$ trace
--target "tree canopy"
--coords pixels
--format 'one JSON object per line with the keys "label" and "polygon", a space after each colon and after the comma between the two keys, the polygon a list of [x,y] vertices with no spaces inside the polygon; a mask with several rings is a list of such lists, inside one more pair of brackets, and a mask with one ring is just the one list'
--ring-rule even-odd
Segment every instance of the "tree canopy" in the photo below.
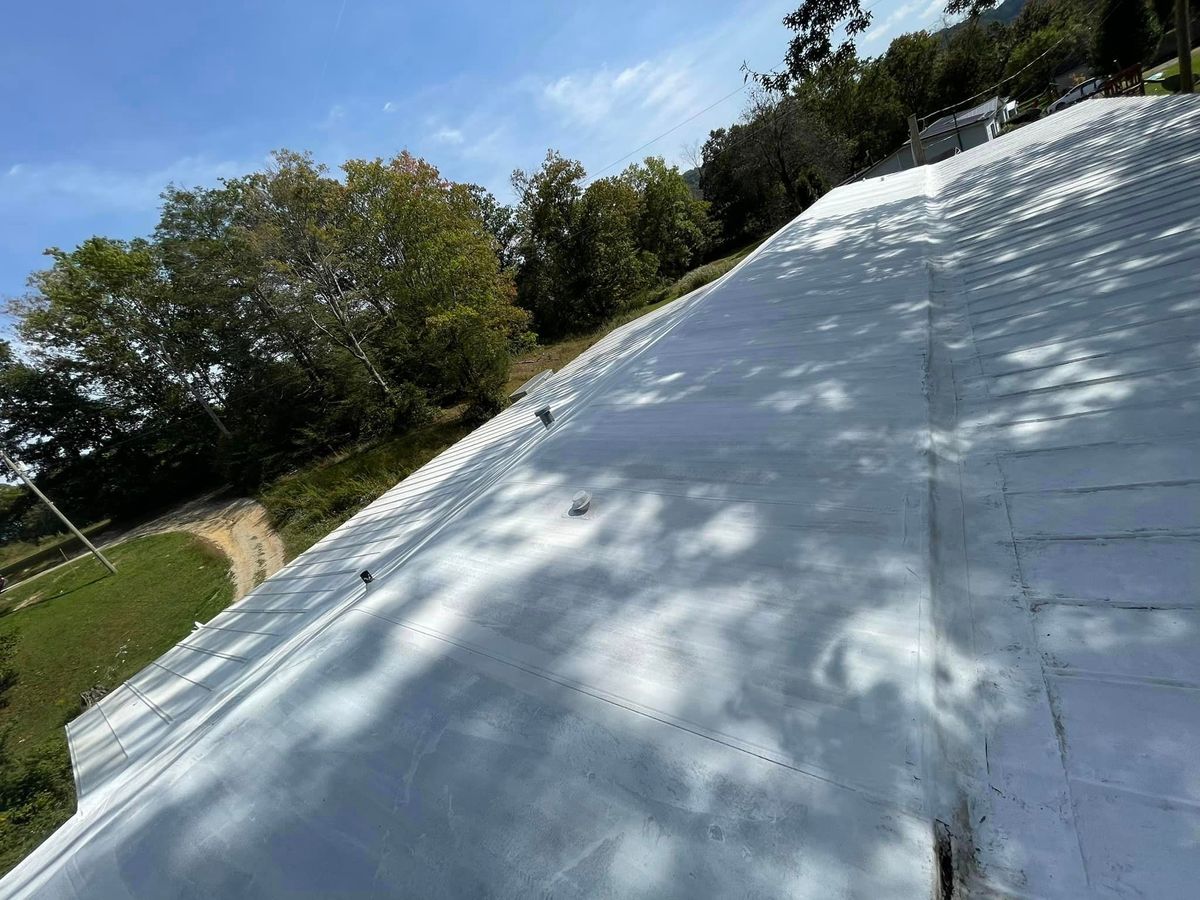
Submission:
{"label": "tree canopy", "polygon": [[21,356],[6,346],[0,365],[0,391],[7,399],[0,417],[0,440],[39,472],[65,504],[85,514],[110,514],[223,478],[250,485],[309,454],[421,422],[435,406],[461,402],[485,412],[498,406],[511,351],[528,344],[528,314],[516,306],[512,274],[502,268],[496,238],[484,219],[477,190],[445,180],[431,164],[405,153],[391,159],[349,160],[336,178],[306,155],[280,151],[268,169],[209,188],[167,188],[159,225],[150,239],[90,238],[72,250],[50,249],[50,267],[31,276],[31,294],[16,304]]}
{"label": "tree canopy", "polygon": [[655,157],[630,166],[618,176],[600,179],[585,186],[585,170],[579,162],[564,158],[552,149],[537,170],[513,172],[512,183],[518,199],[514,216],[514,257],[518,304],[531,312],[537,334],[550,339],[592,327],[632,303],[659,280],[679,276],[702,255],[709,243],[708,204],[695,199],[678,169]]}
{"label": "tree canopy", "polygon": [[1098,12],[1099,20],[1091,47],[1091,64],[1096,71],[1107,74],[1147,61],[1161,38],[1162,30],[1155,9],[1145,0],[1099,0]]}
{"label": "tree canopy", "polygon": [[[908,138],[906,118],[961,104],[1003,82],[1014,97],[1045,92],[1049,80],[1092,62],[1101,72],[1146,58],[1159,28],[1146,0],[1103,0],[1098,13],[1088,0],[1029,0],[1012,22],[988,21],[989,0],[951,0],[945,11],[969,16],[951,29],[900,35],[877,58],[859,58],[853,40],[871,24],[871,12],[857,0],[807,0],[784,20],[792,34],[785,73],[757,77],[739,120],[710,132],[690,173],[653,156],[609,177],[589,180],[582,164],[551,149],[537,168],[512,173],[513,203],[505,204],[481,186],[448,181],[430,162],[404,152],[388,159],[351,159],[332,171],[306,154],[280,150],[263,170],[204,187],[167,186],[154,233],[136,238],[92,237],[73,248],[51,248],[26,297],[14,302],[18,341],[0,347],[0,443],[30,466],[67,510],[85,518],[125,514],[225,480],[247,488],[319,453],[409,428],[452,406],[477,419],[500,408],[511,356],[536,342],[588,331],[717,255],[742,247],[788,221],[841,181],[895,151]],[[41,525],[23,495],[7,494],[0,505],[0,533],[32,536]]]}
{"label": "tree canopy", "polygon": [[[29,295],[13,303],[20,350],[0,342],[0,443],[29,466],[65,509],[85,519],[132,513],[225,480],[249,488],[318,453],[422,424],[436,409],[461,406],[468,418],[481,418],[500,409],[511,356],[535,342],[532,322],[551,336],[589,328],[697,262],[708,243],[707,203],[696,200],[677,169],[654,157],[585,187],[583,166],[552,152],[538,171],[513,177],[520,202],[510,208],[480,186],[447,181],[431,163],[405,152],[388,159],[349,160],[334,173],[306,154],[280,150],[265,169],[207,187],[167,186],[154,234],[127,240],[96,236],[70,249],[50,248],[47,268],[31,275]],[[36,536],[38,522],[22,522],[30,507],[20,498],[5,497],[0,530]]]}
{"label": "tree canopy", "polygon": [[[857,57],[855,38],[867,31],[873,20],[873,12],[860,0],[803,0],[802,4],[784,17],[783,23],[793,33],[785,57],[785,70],[779,73],[755,74],[762,85],[773,90],[785,90],[799,81],[813,77],[827,66],[844,65]],[[967,15],[972,18],[993,7],[997,0],[948,0],[944,10],[947,16]],[[845,37],[835,45],[835,36],[840,28]]]}

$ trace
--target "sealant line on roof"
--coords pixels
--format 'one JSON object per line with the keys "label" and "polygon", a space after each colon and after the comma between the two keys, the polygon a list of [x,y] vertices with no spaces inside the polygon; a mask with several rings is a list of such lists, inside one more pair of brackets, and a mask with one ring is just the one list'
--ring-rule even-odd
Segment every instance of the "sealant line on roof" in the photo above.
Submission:
{"label": "sealant line on roof", "polygon": [[354,611],[456,647],[467,652],[475,654],[642,717],[668,726],[807,777],[865,797],[871,801],[924,824],[928,818],[865,788],[777,758],[740,742],[721,732],[708,730],[655,709],[571,680],[557,674],[505,658],[414,623],[389,617],[357,606]]}

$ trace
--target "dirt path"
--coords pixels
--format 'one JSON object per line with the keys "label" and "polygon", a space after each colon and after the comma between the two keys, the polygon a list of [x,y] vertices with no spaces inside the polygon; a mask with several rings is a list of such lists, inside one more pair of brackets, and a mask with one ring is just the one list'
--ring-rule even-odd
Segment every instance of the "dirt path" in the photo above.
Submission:
{"label": "dirt path", "polygon": [[[138,537],[174,531],[184,531],[210,541],[229,558],[236,602],[263,580],[278,571],[286,562],[285,551],[282,541],[272,528],[263,507],[251,498],[215,499],[213,493],[189,502],[158,518],[128,530],[108,529],[95,540],[101,551]],[[54,572],[73,563],[86,554],[81,552],[67,561],[39,572],[7,587],[14,588]],[[28,605],[36,599],[31,598],[17,609]]]}
{"label": "dirt path", "polygon": [[278,571],[285,564],[285,553],[282,541],[270,526],[265,509],[258,502],[246,497],[215,500],[207,496],[190,502],[161,517],[136,528],[121,537],[121,541],[147,535],[173,531],[186,531],[205,539],[216,545],[230,560],[236,600],[241,598],[263,580]]}

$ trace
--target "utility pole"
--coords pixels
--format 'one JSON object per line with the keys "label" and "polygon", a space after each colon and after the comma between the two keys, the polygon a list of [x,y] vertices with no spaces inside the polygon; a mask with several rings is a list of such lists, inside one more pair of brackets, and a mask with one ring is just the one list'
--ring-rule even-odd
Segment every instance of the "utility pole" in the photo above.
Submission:
{"label": "utility pole", "polygon": [[1188,0],[1175,0],[1175,26],[1177,41],[1180,81],[1180,93],[1194,93],[1191,53],[1190,13]]}
{"label": "utility pole", "polygon": [[0,449],[0,457],[8,466],[25,484],[67,527],[100,562],[114,575],[117,571],[115,567],[67,518],[36,486],[23,468],[4,451]]}
{"label": "utility pole", "polygon": [[910,145],[915,166],[922,166],[926,164],[925,150],[921,141],[916,115],[914,113],[908,117],[908,122],[910,134]]}

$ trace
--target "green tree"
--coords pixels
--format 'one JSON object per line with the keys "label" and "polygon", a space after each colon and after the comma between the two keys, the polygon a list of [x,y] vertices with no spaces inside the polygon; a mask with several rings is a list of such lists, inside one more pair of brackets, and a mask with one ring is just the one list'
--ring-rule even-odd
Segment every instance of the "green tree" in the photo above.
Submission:
{"label": "green tree", "polygon": [[734,124],[726,128],[719,128],[712,131],[701,149],[700,186],[703,195],[710,205],[710,212],[717,229],[717,246],[722,249],[739,245],[765,232],[775,221],[782,221],[782,213],[772,208],[778,202],[769,179],[744,150],[748,147],[747,125]]}
{"label": "green tree", "polygon": [[1161,37],[1161,28],[1155,14],[1146,0],[1100,0],[1097,12],[1098,20],[1092,43],[1091,62],[1096,71],[1108,74],[1148,61]]}
{"label": "green tree", "polygon": [[794,90],[808,108],[808,117],[823,129],[825,147],[813,155],[818,160],[827,160],[825,176],[831,184],[894,150],[904,140],[906,112],[897,97],[895,82],[888,74],[884,59],[854,60],[826,67],[815,76],[799,84]]}
{"label": "green tree", "polygon": [[433,166],[406,153],[389,160],[349,161],[336,179],[305,155],[282,151],[269,169],[208,188],[168,187],[154,238],[120,241],[94,237],[71,251],[51,250],[51,267],[32,276],[33,294],[15,305],[23,355],[0,346],[0,438],[29,464],[66,507],[84,517],[128,511],[225,478],[247,488],[309,454],[422,421],[433,403],[465,403],[478,415],[497,409],[511,351],[529,345],[528,315],[515,305],[512,276],[500,268],[496,238],[476,190],[443,179]]}
{"label": "green tree", "polygon": [[719,230],[721,247],[728,248],[759,236],[793,218],[847,174],[853,147],[838,129],[839,123],[852,128],[845,115],[859,112],[852,102],[858,85],[854,76],[834,79],[844,67],[831,67],[822,78],[802,83],[791,93],[780,95],[762,91],[754,91],[738,125],[713,131],[702,148],[701,186]]}
{"label": "green tree", "polygon": [[383,312],[376,298],[353,276],[353,252],[344,238],[351,210],[344,185],[327,175],[327,168],[314,162],[310,155],[279,151],[269,171],[247,178],[246,204],[240,219],[247,240],[264,261],[264,286],[273,295],[294,304],[320,334],[355,360],[384,399],[392,402],[394,386],[383,376],[366,338]]}
{"label": "green tree", "polygon": [[654,255],[658,262],[659,274],[668,278],[677,278],[689,269],[707,246],[709,226],[706,203],[693,197],[690,188],[677,167],[668,165],[662,157],[649,157],[643,163],[629,166],[621,176],[638,195],[636,218],[636,235],[639,248]]}
{"label": "green tree", "polygon": [[938,107],[938,70],[943,43],[940,38],[925,31],[918,31],[912,33],[900,35],[891,42],[883,58],[883,70],[894,84],[895,97],[904,113],[921,115]]}
{"label": "green tree", "polygon": [[584,170],[581,164],[550,150],[540,168],[530,172],[514,171],[511,182],[518,199],[516,211],[517,298],[519,305],[532,313],[535,331],[541,336],[556,337],[565,334],[580,324],[573,308],[571,294],[574,266],[572,236],[577,226]]}
{"label": "green tree", "polygon": [[228,436],[228,430],[217,411],[222,403],[220,376],[211,341],[206,339],[203,299],[175,291],[163,272],[161,254],[154,243],[139,238],[129,242],[93,237],[71,252],[53,248],[47,252],[54,264],[49,269],[34,274],[32,282],[38,294],[23,307],[19,333],[27,343],[41,348],[41,357],[49,359],[74,355],[83,368],[103,380],[106,395],[149,398],[156,406],[166,406],[185,396],[197,402],[221,436]]}
{"label": "green tree", "polygon": [[353,277],[382,317],[371,341],[383,349],[386,370],[391,381],[412,386],[438,401],[466,399],[482,408],[493,409],[507,374],[508,349],[523,345],[529,317],[513,305],[514,290],[510,274],[500,269],[494,235],[482,215],[477,194],[471,187],[443,180],[435,166],[404,152],[391,160],[351,161],[345,164],[347,197],[355,212],[347,232],[354,260]]}
{"label": "green tree", "polygon": [[1089,36],[1087,30],[1050,26],[1035,32],[1013,47],[1006,68],[1006,76],[1011,76],[1009,90],[1013,95],[1023,96],[1036,93],[1047,88],[1056,76],[1077,66],[1087,58]]}
{"label": "green tree", "polygon": [[954,32],[947,44],[941,58],[937,80],[939,97],[942,105],[954,105],[973,97],[976,104],[988,98],[981,95],[1002,78],[1008,57],[1005,26],[995,23],[983,24],[977,21],[969,21]]}
{"label": "green tree", "polygon": [[498,260],[502,269],[510,269],[516,263],[515,250],[517,235],[517,227],[515,211],[511,206],[501,204],[492,193],[480,185],[469,184],[465,186],[475,202],[478,209],[478,216],[493,239]]}
{"label": "green tree", "polygon": [[575,326],[585,328],[594,327],[623,308],[632,305],[653,282],[659,267],[658,257],[638,244],[639,215],[643,200],[628,179],[615,177],[597,180],[588,186],[580,200],[572,242],[574,249],[571,257],[573,313]]}
{"label": "green tree", "polygon": [[[41,485],[70,516],[86,520],[123,514],[177,497],[182,482],[191,491],[210,483],[214,475],[215,436],[208,422],[186,398],[168,392],[166,398],[126,393],[120,381],[95,370],[90,361],[69,355],[52,355],[36,347],[28,359],[17,358],[11,351],[0,354],[0,444],[32,470]],[[26,507],[32,518],[23,518],[25,510],[15,510],[22,538],[36,537],[59,530],[57,520],[40,518],[40,506],[30,503]]]}
{"label": "green tree", "polygon": [[[857,58],[855,38],[868,30],[873,19],[870,7],[864,7],[862,0],[803,0],[800,6],[784,17],[783,24],[795,34],[790,40],[785,59],[786,70],[778,74],[755,73],[755,79],[771,90],[785,90],[798,82],[811,77],[827,66],[848,64]],[[950,16],[967,15],[971,20],[995,5],[996,0],[948,0],[945,11]],[[840,31],[846,36],[835,48],[833,41],[834,35]]]}

